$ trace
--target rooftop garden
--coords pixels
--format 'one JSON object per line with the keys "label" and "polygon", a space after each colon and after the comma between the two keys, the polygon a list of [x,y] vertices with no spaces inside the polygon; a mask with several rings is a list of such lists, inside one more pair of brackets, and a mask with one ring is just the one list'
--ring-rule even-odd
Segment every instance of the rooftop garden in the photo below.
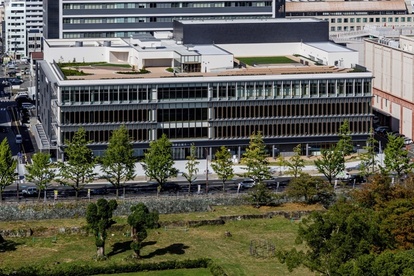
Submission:
{"label": "rooftop garden", "polygon": [[245,57],[237,58],[239,61],[251,66],[262,64],[276,64],[293,63],[297,63],[297,62],[287,57],[283,56],[276,56],[272,57]]}
{"label": "rooftop garden", "polygon": [[93,75],[90,73],[86,73],[82,70],[79,68],[86,67],[95,68],[104,67],[133,68],[128,64],[115,64],[104,62],[76,62],[75,60],[72,62],[58,62],[57,64],[65,77],[72,76],[82,76]]}

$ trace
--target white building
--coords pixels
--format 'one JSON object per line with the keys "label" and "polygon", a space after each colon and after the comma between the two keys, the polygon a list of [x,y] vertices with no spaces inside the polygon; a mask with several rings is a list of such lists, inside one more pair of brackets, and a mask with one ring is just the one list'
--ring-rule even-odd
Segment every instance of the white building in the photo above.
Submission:
{"label": "white building", "polygon": [[5,0],[5,15],[4,28],[5,32],[4,37],[4,52],[17,59],[28,56],[30,52],[38,51],[41,46],[42,31],[43,23],[43,1],[39,0]]}

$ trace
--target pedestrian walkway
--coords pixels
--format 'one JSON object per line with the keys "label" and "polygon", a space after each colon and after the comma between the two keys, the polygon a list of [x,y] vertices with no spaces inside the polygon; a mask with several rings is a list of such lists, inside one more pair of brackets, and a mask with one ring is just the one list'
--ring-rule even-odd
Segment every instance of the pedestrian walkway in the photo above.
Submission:
{"label": "pedestrian walkway", "polygon": [[[195,167],[198,169],[197,180],[205,180],[207,176],[206,173],[208,170],[208,179],[213,180],[218,178],[211,166],[211,162],[206,163],[206,159],[198,160],[199,164]],[[138,161],[135,165],[135,177],[134,181],[145,182],[150,180],[145,176],[145,172],[141,164]],[[181,173],[187,171],[185,167],[188,160],[176,160],[174,166],[179,172],[178,176],[171,180],[185,180]],[[269,169],[273,176],[273,177],[286,176],[286,172],[289,168],[285,166],[269,166]],[[312,165],[308,165],[303,168],[302,172],[308,173],[312,175],[322,175],[317,171],[316,166]],[[235,178],[241,178],[243,173],[246,172],[243,165],[233,165],[234,170]],[[95,166],[94,173],[98,176],[96,182],[106,182],[103,178],[103,173],[100,166]],[[346,163],[346,167],[353,167],[360,163],[360,161],[352,161]],[[100,180],[99,177],[102,177]]]}

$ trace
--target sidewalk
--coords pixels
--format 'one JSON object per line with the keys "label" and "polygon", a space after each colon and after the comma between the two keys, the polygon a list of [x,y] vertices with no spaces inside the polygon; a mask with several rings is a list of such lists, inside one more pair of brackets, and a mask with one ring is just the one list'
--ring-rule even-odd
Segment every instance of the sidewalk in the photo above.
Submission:
{"label": "sidewalk", "polygon": [[[138,161],[135,165],[135,176],[134,181],[143,182],[150,181],[146,176],[141,164]],[[206,171],[207,167],[205,158],[201,160],[198,160],[199,164],[197,166],[198,169],[197,180],[206,180]],[[187,171],[185,167],[188,160],[179,160],[175,162],[175,168],[177,168],[180,173],[176,178],[172,178],[171,180],[184,180],[186,179],[180,174]],[[283,173],[289,169],[285,166],[268,166],[274,177],[287,176]],[[316,166],[312,165],[308,165],[303,168],[303,172],[307,173],[311,175],[322,175],[317,171]],[[237,164],[233,166],[234,170],[235,178],[243,178],[237,175],[247,172],[242,168],[246,166]],[[216,175],[211,166],[211,162],[208,162],[208,171],[210,172],[207,179],[213,180],[218,179]],[[355,166],[361,162],[358,160],[356,161],[347,162],[345,167],[350,167]],[[101,170],[100,166],[96,166],[94,172],[100,177],[103,173]],[[106,182],[106,179],[97,179],[93,182]]]}

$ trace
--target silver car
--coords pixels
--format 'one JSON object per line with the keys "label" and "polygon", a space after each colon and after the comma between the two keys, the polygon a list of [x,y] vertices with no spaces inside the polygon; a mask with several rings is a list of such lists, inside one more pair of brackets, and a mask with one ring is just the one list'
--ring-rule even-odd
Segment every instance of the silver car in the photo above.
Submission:
{"label": "silver car", "polygon": [[247,179],[243,180],[243,181],[239,183],[239,187],[242,188],[247,189],[245,188],[250,188],[254,187],[256,183],[255,182],[253,179]]}

